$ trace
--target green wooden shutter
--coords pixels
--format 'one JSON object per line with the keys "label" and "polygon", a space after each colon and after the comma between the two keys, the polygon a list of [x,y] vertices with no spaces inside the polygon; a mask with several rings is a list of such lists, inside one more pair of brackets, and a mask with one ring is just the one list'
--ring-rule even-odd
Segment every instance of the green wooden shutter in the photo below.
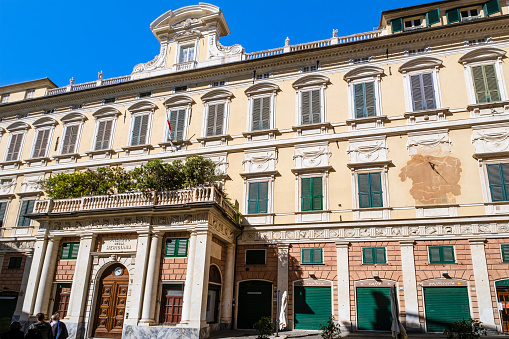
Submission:
{"label": "green wooden shutter", "polygon": [[265,130],[270,128],[270,108],[271,98],[272,97],[269,96],[262,98],[261,117],[261,130]]}
{"label": "green wooden shutter", "polygon": [[174,257],[175,255],[176,246],[177,244],[176,239],[168,239],[166,242],[166,247],[165,256],[168,257]]}
{"label": "green wooden shutter", "polygon": [[437,264],[454,263],[455,261],[454,254],[454,250],[453,246],[430,246],[428,247],[429,253],[429,259],[430,263]]}
{"label": "green wooden shutter", "polygon": [[258,213],[267,213],[268,211],[268,186],[269,182],[259,182],[258,185]]}
{"label": "green wooden shutter", "polygon": [[509,262],[509,244],[502,244],[501,247],[502,261],[505,262]]}
{"label": "green wooden shutter", "polygon": [[132,146],[145,144],[148,130],[148,123],[149,117],[148,113],[143,115],[138,115],[134,117],[132,136],[131,146],[132,144]]}
{"label": "green wooden shutter", "polygon": [[372,288],[364,287],[356,287],[357,321],[358,330],[369,330],[390,331],[392,322],[390,295],[390,287],[384,287]]}
{"label": "green wooden shutter", "polygon": [[146,144],[148,132],[148,126],[149,116],[148,114],[144,114],[143,116],[142,114],[141,122],[139,138],[138,144],[141,145],[142,145]]}
{"label": "green wooden shutter", "polygon": [[436,107],[434,91],[433,78],[432,73],[425,73],[420,75],[423,86],[422,85],[423,93],[423,99],[424,97],[423,104],[423,109],[435,109]]}
{"label": "green wooden shutter", "polygon": [[332,313],[332,308],[331,287],[315,287],[295,286],[294,289],[294,317],[295,329],[300,330],[319,330],[321,325],[326,325],[329,317]]}
{"label": "green wooden shutter", "polygon": [[506,200],[509,200],[509,163],[502,163],[504,164],[500,164],[502,177],[503,181],[503,186]]}
{"label": "green wooden shutter", "polygon": [[394,33],[398,32],[403,31],[403,20],[402,18],[399,18],[391,20],[391,29],[392,33]]}
{"label": "green wooden shutter", "polygon": [[71,248],[71,243],[64,243],[62,246],[61,257],[59,258],[64,259],[68,259],[70,254]]}
{"label": "green wooden shutter", "polygon": [[364,84],[365,92],[365,116],[370,117],[376,116],[376,106],[375,97],[374,82],[368,82]]}
{"label": "green wooden shutter", "polygon": [[429,259],[430,263],[440,262],[441,260],[440,251],[438,247],[430,247],[429,250]]}
{"label": "green wooden shutter", "polygon": [[311,122],[309,123],[320,123],[321,121],[321,105],[320,90],[315,90],[311,91]]}
{"label": "green wooden shutter", "polygon": [[322,210],[323,208],[323,203],[322,182],[322,177],[313,177],[312,180],[312,210]]}
{"label": "green wooden shutter", "polygon": [[[508,200],[508,196],[507,192],[509,181],[505,184],[504,172],[509,172],[509,164],[488,164],[487,167],[488,178],[489,182],[492,200],[494,202],[500,201],[504,201]],[[503,167],[500,165],[505,165],[505,171],[501,171]],[[507,174],[509,179],[509,173],[505,173]]]}
{"label": "green wooden shutter", "polygon": [[312,178],[302,178],[301,181],[301,210],[304,211],[308,211],[312,210],[312,198],[311,193]]}
{"label": "green wooden shutter", "polygon": [[258,181],[253,183],[249,183],[248,202],[248,214],[256,214],[258,210],[258,203],[259,205],[258,198],[258,189],[259,185]]}
{"label": "green wooden shutter", "polygon": [[443,248],[442,246],[443,256],[443,261],[446,262],[453,263],[454,261],[454,254],[453,247],[451,246],[444,246]]}
{"label": "green wooden shutter", "polygon": [[358,118],[362,118],[365,116],[364,111],[365,113],[365,108],[364,103],[365,105],[364,95],[365,97],[364,88],[364,83],[360,83],[358,84],[354,84],[354,95],[355,113],[355,117]]}
{"label": "green wooden shutter", "polygon": [[446,11],[446,15],[448,24],[461,21],[460,20],[460,15],[459,8],[453,8],[455,9],[450,9]]}
{"label": "green wooden shutter", "polygon": [[419,75],[413,75],[410,77],[411,87],[412,96],[413,110],[415,111],[419,111],[423,109],[423,107],[422,102],[423,104],[422,95],[422,89],[421,76]]}
{"label": "green wooden shutter", "polygon": [[370,173],[370,179],[371,203],[371,207],[383,207],[382,194],[381,177],[381,173]]}
{"label": "green wooden shutter", "polygon": [[35,158],[45,157],[47,149],[50,131],[49,129],[45,129],[43,130],[38,130],[33,153],[32,157]]}
{"label": "green wooden shutter", "polygon": [[73,259],[77,259],[78,254],[79,250],[79,247],[80,243],[72,243],[72,250],[69,258]]}
{"label": "green wooden shutter", "polygon": [[486,79],[486,83],[488,102],[491,102],[500,101],[500,94],[498,86],[498,82],[495,69],[495,65],[493,64],[489,64],[491,65],[483,65],[485,77]]}
{"label": "green wooden shutter", "polygon": [[0,202],[0,227],[2,227],[4,223],[4,218],[7,205],[7,202]]}
{"label": "green wooden shutter", "polygon": [[483,7],[484,7],[484,11],[486,16],[487,16],[500,12],[500,8],[499,1],[497,0],[491,0],[487,2],[486,2]]}
{"label": "green wooden shutter", "polygon": [[476,96],[477,103],[483,103],[487,102],[500,101],[500,94],[498,86],[498,82],[497,78],[494,63],[489,65],[484,65],[476,66],[472,67],[473,80]]}
{"label": "green wooden shutter", "polygon": [[18,222],[17,226],[20,227],[26,226],[30,226],[31,219],[27,217],[24,215],[32,213],[35,201],[36,200],[23,200],[22,202],[22,206],[21,206],[18,218]]}
{"label": "green wooden shutter", "polygon": [[426,13],[426,18],[427,26],[430,26],[436,23],[439,23],[440,21],[440,16],[439,9],[437,8],[434,9]]}
{"label": "green wooden shutter", "polygon": [[373,264],[375,263],[374,252],[374,248],[370,247],[368,247],[362,249],[363,259],[363,263],[366,264]]}
{"label": "green wooden shutter", "polygon": [[178,257],[183,257],[187,256],[188,240],[189,239],[177,239],[178,244],[177,251],[175,255]]}
{"label": "green wooden shutter", "polygon": [[311,264],[312,262],[312,254],[311,249],[302,249],[301,252],[301,260],[302,264]]}
{"label": "green wooden shutter", "polygon": [[311,115],[310,111],[311,105],[311,91],[304,91],[306,92],[301,92],[301,113],[302,125],[310,124],[311,122]]}
{"label": "green wooden shutter", "polygon": [[376,263],[380,263],[381,264],[386,263],[386,254],[385,247],[378,247],[376,248],[375,249],[375,254],[376,252],[375,261]]}
{"label": "green wooden shutter", "polygon": [[369,173],[359,173],[358,175],[359,205],[360,208],[366,208],[370,207],[370,194],[369,185],[370,187],[369,180]]}
{"label": "green wooden shutter", "polygon": [[261,124],[261,114],[260,114],[262,103],[262,98],[255,98],[254,100],[253,98],[252,115],[252,130],[260,130],[262,129]]}
{"label": "green wooden shutter", "polygon": [[318,249],[313,249],[311,250],[312,256],[312,262],[316,264],[320,264],[323,263],[323,258],[322,256],[323,252],[321,248],[316,248]]}
{"label": "green wooden shutter", "polygon": [[96,136],[95,150],[101,150],[102,148],[102,141],[103,141],[105,125],[106,121],[100,121],[98,124]]}
{"label": "green wooden shutter", "polygon": [[456,321],[467,320],[470,318],[470,309],[469,305],[468,292],[466,287],[424,287],[424,296],[426,324],[427,332],[442,332]]}

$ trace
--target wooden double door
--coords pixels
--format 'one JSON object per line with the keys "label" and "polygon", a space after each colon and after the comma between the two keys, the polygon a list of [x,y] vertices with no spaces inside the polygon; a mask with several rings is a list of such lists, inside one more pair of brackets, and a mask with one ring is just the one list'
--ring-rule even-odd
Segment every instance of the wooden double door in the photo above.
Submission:
{"label": "wooden double door", "polygon": [[122,264],[117,264],[109,267],[104,272],[99,285],[97,301],[96,313],[93,332],[93,337],[102,338],[121,338],[122,334],[128,290],[129,277],[127,269]]}
{"label": "wooden double door", "polygon": [[502,289],[497,291],[498,297],[498,302],[500,306],[499,308],[501,319],[502,326],[504,334],[509,332],[509,289]]}

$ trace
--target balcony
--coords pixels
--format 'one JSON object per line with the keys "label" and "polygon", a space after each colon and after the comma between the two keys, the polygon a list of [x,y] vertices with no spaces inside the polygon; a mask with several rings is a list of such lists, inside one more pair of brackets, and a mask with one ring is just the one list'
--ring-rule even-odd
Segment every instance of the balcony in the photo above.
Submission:
{"label": "balcony", "polygon": [[239,222],[239,215],[224,197],[224,195],[219,189],[214,186],[204,186],[188,189],[159,192],[137,192],[111,195],[95,196],[90,196],[72,199],[64,199],[54,200],[52,199],[36,201],[34,208],[33,215],[46,215],[69,214],[81,212],[99,212],[109,210],[129,209],[137,207],[145,207],[149,208],[164,207],[192,207],[192,206],[206,203],[215,204],[233,221],[238,224]]}

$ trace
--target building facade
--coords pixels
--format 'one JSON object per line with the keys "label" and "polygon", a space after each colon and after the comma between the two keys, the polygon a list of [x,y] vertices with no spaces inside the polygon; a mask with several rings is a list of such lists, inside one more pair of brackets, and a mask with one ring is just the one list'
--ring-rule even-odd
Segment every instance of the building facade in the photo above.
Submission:
{"label": "building facade", "polygon": [[[332,314],[345,331],[390,331],[393,307],[408,331],[440,332],[452,322],[473,316],[494,332],[509,332],[509,103],[508,94],[509,6],[505,1],[450,0],[382,12],[378,30],[341,37],[335,31],[329,39],[292,46],[287,38],[284,47],[247,54],[241,45],[223,46],[218,40],[230,32],[220,8],[203,3],[164,13],[149,26],[162,47],[153,61],[136,65],[128,76],[76,84],[58,87],[47,79],[0,88],[0,214],[3,219],[0,242],[0,316],[30,322],[34,314],[60,312],[75,338],[138,338],[147,336],[204,337],[221,328],[251,328],[260,317],[267,316],[289,329],[315,329]],[[227,176],[222,188],[238,205],[242,216],[240,223],[219,189],[205,186],[187,191],[140,193],[51,201],[43,196],[38,182],[54,173],[106,166],[122,166],[130,170],[153,159],[183,160],[192,154],[211,158]]]}

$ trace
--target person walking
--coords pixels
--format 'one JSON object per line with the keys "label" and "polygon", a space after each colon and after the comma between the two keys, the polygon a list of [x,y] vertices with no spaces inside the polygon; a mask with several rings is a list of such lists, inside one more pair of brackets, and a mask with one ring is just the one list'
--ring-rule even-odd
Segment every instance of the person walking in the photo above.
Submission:
{"label": "person walking", "polygon": [[49,323],[44,321],[44,313],[39,313],[35,316],[38,322],[34,323],[29,326],[28,331],[24,339],[54,339],[51,326]]}
{"label": "person walking", "polygon": [[22,327],[21,323],[16,321],[17,322],[12,322],[10,326],[8,331],[4,332],[1,337],[1,339],[23,339],[24,337],[24,332],[22,331]]}
{"label": "person walking", "polygon": [[58,313],[56,313],[51,316],[51,320],[52,320],[50,324],[52,329],[53,338],[56,339],[66,339],[68,336],[68,332],[65,323],[64,323],[60,321],[60,317]]}

